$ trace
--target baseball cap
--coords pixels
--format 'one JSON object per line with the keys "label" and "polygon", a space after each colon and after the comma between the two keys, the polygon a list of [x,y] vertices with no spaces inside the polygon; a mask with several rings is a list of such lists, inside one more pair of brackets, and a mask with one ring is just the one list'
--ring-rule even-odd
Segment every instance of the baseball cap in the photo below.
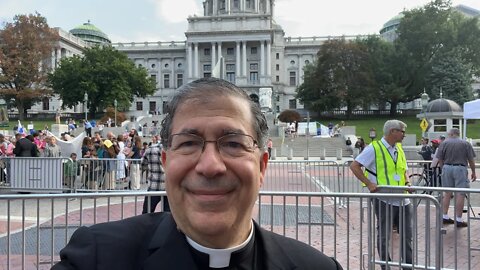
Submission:
{"label": "baseball cap", "polygon": [[431,142],[436,144],[440,144],[440,140],[438,139],[433,139],[435,140],[431,140]]}
{"label": "baseball cap", "polygon": [[440,140],[443,140],[447,137],[444,135],[440,135],[439,139],[440,137]]}

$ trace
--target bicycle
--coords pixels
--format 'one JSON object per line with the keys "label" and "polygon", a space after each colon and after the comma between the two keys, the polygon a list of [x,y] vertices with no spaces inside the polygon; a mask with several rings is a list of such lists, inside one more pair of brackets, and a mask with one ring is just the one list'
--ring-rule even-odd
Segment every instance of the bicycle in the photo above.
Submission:
{"label": "bicycle", "polygon": [[[441,180],[441,175],[440,168],[434,167],[436,168],[431,168],[429,165],[431,164],[424,164],[424,167],[422,173],[414,173],[409,175],[409,178],[413,186],[424,187],[436,187],[440,186]],[[433,191],[429,190],[423,190],[418,194],[423,194],[432,195]],[[417,206],[420,204],[421,200],[417,200]]]}

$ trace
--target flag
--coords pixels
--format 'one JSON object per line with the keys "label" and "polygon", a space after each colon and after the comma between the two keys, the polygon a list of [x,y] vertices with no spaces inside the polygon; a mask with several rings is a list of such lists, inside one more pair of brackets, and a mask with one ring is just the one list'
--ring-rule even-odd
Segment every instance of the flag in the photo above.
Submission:
{"label": "flag", "polygon": [[219,78],[219,79],[223,79],[225,78],[225,74],[224,59],[225,58],[221,57],[220,58],[215,66],[212,71],[212,77]]}
{"label": "flag", "polygon": [[26,135],[26,131],[23,127],[19,119],[18,122],[17,133],[21,134]]}

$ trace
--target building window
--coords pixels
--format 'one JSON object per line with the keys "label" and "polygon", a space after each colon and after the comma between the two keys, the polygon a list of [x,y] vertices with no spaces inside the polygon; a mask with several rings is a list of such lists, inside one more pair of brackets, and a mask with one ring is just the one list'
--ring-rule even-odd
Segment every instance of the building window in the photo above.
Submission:
{"label": "building window", "polygon": [[156,75],[152,74],[150,77],[150,78],[153,82],[157,83],[157,79]]}
{"label": "building window", "polygon": [[155,112],[156,110],[156,102],[154,101],[150,101],[149,104],[149,112]]}
{"label": "building window", "polygon": [[226,64],[226,71],[235,71],[235,64]]}
{"label": "building window", "polygon": [[204,73],[203,77],[206,78],[212,77],[211,76],[211,65],[209,64],[205,64],[204,66],[203,64],[203,69]]}
{"label": "building window", "polygon": [[251,54],[257,54],[257,47],[251,47]]}
{"label": "building window", "polygon": [[143,111],[143,102],[141,101],[137,101],[136,104],[136,110],[139,111]]}
{"label": "building window", "polygon": [[296,86],[296,72],[290,72],[290,84],[288,85],[292,86]]}
{"label": "building window", "polygon": [[233,83],[235,83],[235,72],[226,72],[226,77],[225,79],[230,82]]}
{"label": "building window", "polygon": [[250,83],[253,84],[258,84],[258,72],[250,72]]}
{"label": "building window", "polygon": [[276,70],[279,71],[280,69],[280,65],[278,64],[276,64]]}
{"label": "building window", "polygon": [[225,10],[225,6],[226,6],[225,2],[227,1],[224,0],[220,0],[218,4],[219,6],[219,10]]}
{"label": "building window", "polygon": [[279,82],[280,80],[279,76],[277,74],[276,78],[276,82]]}
{"label": "building window", "polygon": [[248,9],[252,9],[254,6],[254,0],[246,0],[246,8]]}
{"label": "building window", "polygon": [[280,56],[280,54],[278,53],[276,53],[276,59],[278,60]]}
{"label": "building window", "polygon": [[178,63],[177,66],[179,68],[181,68],[182,67],[182,63]]}
{"label": "building window", "polygon": [[169,64],[167,62],[164,66],[165,68],[169,68]]}
{"label": "building window", "polygon": [[307,65],[311,63],[310,62],[309,60],[305,60],[305,64]]}
{"label": "building window", "polygon": [[295,65],[295,61],[293,60],[291,60],[290,63],[292,66]]}
{"label": "building window", "polygon": [[183,85],[183,74],[179,73],[181,74],[177,74],[177,87],[179,87]]}
{"label": "building window", "polygon": [[156,65],[155,64],[151,64],[151,68],[154,69],[155,69]]}
{"label": "building window", "polygon": [[234,48],[227,48],[227,55],[234,55]]}
{"label": "building window", "polygon": [[258,71],[258,63],[251,63],[250,66],[250,70],[254,71]]}
{"label": "building window", "polygon": [[452,119],[452,128],[456,128],[460,129],[460,119]]}
{"label": "building window", "polygon": [[164,88],[170,88],[170,74],[164,74],[164,79],[163,77],[164,81]]}
{"label": "building window", "polygon": [[42,110],[47,111],[48,111],[50,107],[49,102],[50,101],[48,97],[44,97],[46,98],[43,98],[42,103]]}
{"label": "building window", "polygon": [[446,132],[447,130],[447,126],[446,119],[434,119],[434,132]]}
{"label": "building window", "polygon": [[296,100],[294,99],[290,99],[289,102],[289,109],[296,109]]}
{"label": "building window", "polygon": [[205,48],[204,51],[204,55],[206,56],[210,56],[211,54],[211,49],[209,48]]}
{"label": "building window", "polygon": [[235,9],[239,9],[240,7],[240,1],[238,0],[234,0],[233,2],[233,6]]}

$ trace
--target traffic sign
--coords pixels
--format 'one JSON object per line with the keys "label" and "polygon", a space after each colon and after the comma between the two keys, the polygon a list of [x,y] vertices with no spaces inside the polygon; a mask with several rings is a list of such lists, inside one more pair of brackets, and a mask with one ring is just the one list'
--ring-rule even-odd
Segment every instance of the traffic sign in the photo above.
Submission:
{"label": "traffic sign", "polygon": [[420,127],[424,133],[427,130],[429,125],[428,121],[424,118],[421,120]]}

